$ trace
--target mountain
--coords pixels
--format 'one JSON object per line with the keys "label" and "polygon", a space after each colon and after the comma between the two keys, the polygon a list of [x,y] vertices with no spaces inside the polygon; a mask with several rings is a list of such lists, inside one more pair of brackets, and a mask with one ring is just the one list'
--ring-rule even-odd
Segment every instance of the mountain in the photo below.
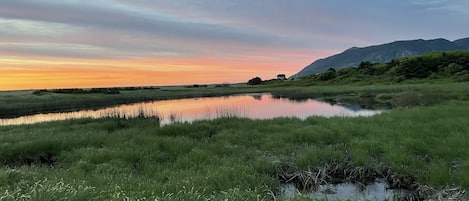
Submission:
{"label": "mountain", "polygon": [[469,50],[469,38],[462,38],[464,39],[460,39],[453,42],[455,44],[465,49],[465,50]]}
{"label": "mountain", "polygon": [[377,62],[388,62],[396,58],[421,55],[429,52],[438,51],[463,50],[469,50],[469,38],[460,39],[452,42],[448,40],[439,38],[441,39],[423,40],[424,39],[401,41],[397,41],[389,43],[361,48],[355,47],[350,48],[339,54],[322,59],[317,60],[303,69],[291,78],[296,78],[304,76],[311,75],[325,71],[330,68],[339,69],[349,67],[358,66],[362,61]]}

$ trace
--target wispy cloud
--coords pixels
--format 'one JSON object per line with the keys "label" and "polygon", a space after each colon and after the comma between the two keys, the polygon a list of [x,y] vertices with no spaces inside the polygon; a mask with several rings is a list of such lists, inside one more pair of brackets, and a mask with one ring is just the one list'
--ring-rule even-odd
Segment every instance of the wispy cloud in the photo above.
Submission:
{"label": "wispy cloud", "polygon": [[421,7],[426,10],[435,11],[441,11],[446,12],[451,15],[456,15],[469,16],[469,1],[463,0],[425,0],[427,1],[420,0],[419,0],[412,1],[413,4]]}

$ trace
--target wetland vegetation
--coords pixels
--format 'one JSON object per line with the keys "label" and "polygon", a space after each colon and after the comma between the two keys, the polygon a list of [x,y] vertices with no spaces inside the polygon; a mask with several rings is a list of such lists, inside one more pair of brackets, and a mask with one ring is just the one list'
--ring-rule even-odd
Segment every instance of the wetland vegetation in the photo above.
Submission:
{"label": "wetland vegetation", "polygon": [[280,189],[282,180],[276,177],[276,171],[285,164],[305,170],[334,163],[377,170],[388,169],[396,173],[410,178],[414,181],[437,189],[455,186],[467,189],[469,185],[468,133],[469,127],[467,123],[469,102],[452,100],[436,106],[399,109],[372,117],[334,118],[313,117],[303,120],[292,118],[277,118],[270,120],[253,120],[234,117],[185,123],[179,123],[159,128],[154,119],[107,119],[93,120],[89,119],[47,123],[23,126],[9,126],[0,128],[1,147],[0,152],[0,187],[2,200],[54,200],[61,197],[70,200],[137,200],[172,199],[199,200],[212,199],[249,200],[281,198]]}

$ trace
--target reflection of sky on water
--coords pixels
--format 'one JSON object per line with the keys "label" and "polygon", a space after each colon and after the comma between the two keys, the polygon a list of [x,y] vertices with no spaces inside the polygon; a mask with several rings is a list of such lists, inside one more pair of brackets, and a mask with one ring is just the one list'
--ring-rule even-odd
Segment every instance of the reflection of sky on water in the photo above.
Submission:
{"label": "reflection of sky on water", "polygon": [[161,120],[161,124],[167,124],[173,121],[186,121],[191,122],[198,119],[212,119],[221,117],[232,116],[244,117],[256,119],[262,119],[278,117],[297,117],[303,119],[310,116],[322,116],[326,117],[339,116],[369,116],[382,112],[373,110],[364,110],[356,107],[350,108],[338,105],[331,105],[327,103],[309,99],[301,102],[293,101],[283,98],[274,98],[269,94],[246,94],[244,95],[237,95],[220,97],[194,98],[171,100],[166,100],[117,106],[98,110],[87,110],[72,112],[41,114],[20,117],[9,119],[0,119],[0,125],[12,125],[29,124],[41,122],[64,120],[70,119],[89,118],[117,117],[124,118],[132,118],[140,116],[150,117],[154,117],[158,116]]}

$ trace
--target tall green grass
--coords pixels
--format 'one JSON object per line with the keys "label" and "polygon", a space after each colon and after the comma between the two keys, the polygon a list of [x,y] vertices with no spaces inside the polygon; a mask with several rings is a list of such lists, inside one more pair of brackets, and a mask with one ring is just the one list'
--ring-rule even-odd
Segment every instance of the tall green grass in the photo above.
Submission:
{"label": "tall green grass", "polygon": [[[469,189],[469,123],[469,102],[455,100],[428,107],[415,107],[408,109],[398,109],[372,117],[334,118],[311,117],[305,120],[293,118],[279,118],[268,120],[252,120],[232,117],[213,120],[198,121],[191,124],[179,123],[158,128],[153,119],[131,119],[127,120],[107,119],[94,120],[86,119],[18,126],[0,127],[0,200],[193,200],[270,200],[275,196],[279,197],[279,183],[273,176],[276,167],[283,163],[292,164],[300,168],[317,167],[332,161],[345,162],[367,167],[388,167],[401,174],[415,176],[420,183],[438,187],[453,185]],[[52,154],[56,164],[41,163],[40,156],[45,153]],[[20,161],[28,157],[34,159],[31,165]]]}

